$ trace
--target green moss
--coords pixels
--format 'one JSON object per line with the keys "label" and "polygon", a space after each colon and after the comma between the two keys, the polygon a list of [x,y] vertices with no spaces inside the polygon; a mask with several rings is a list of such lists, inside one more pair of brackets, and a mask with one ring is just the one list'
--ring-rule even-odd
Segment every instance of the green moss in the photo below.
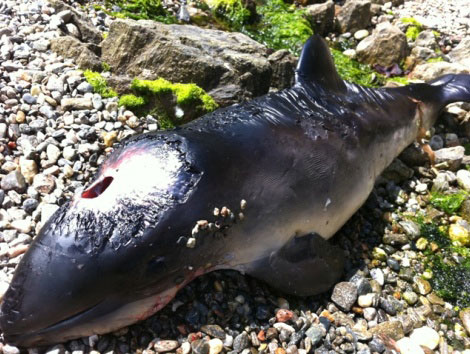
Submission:
{"label": "green moss", "polygon": [[406,36],[409,40],[414,41],[416,40],[420,32],[420,30],[415,26],[409,26],[406,31]]}
{"label": "green moss", "polygon": [[132,94],[131,94],[120,96],[119,103],[120,106],[124,106],[129,109],[139,109],[143,107],[146,103],[146,102],[145,98],[140,96],[136,96]]}
{"label": "green moss", "polygon": [[[129,18],[137,20],[142,19],[148,19],[165,23],[177,23],[176,19],[167,11],[166,11],[162,5],[161,0],[105,0],[105,6],[104,11],[113,16],[120,18]],[[121,11],[112,11],[113,6],[118,6]]]}
{"label": "green moss", "polygon": [[436,243],[440,247],[445,247],[450,245],[451,243],[445,232],[439,228],[436,224],[432,223],[424,223],[423,221],[417,222],[420,226],[420,230],[421,236],[427,239],[428,241]]}
{"label": "green moss", "polygon": [[385,81],[383,76],[379,74],[374,72],[369,66],[362,64],[348,57],[336,49],[332,49],[331,52],[335,62],[336,67],[340,76],[344,79],[348,81],[356,83],[364,86],[375,87],[383,85]]}
{"label": "green moss", "polygon": [[432,32],[436,38],[440,38],[441,36],[441,35],[438,31],[434,30],[432,30]]}
{"label": "green moss", "polygon": [[431,58],[426,61],[427,63],[442,62],[445,60],[441,57],[437,57],[435,58]]}
{"label": "green moss", "polygon": [[244,32],[254,39],[273,49],[286,49],[295,54],[298,55],[304,43],[313,33],[311,26],[304,16],[303,10],[295,9],[297,7],[288,5],[281,0],[267,0],[265,4],[257,7],[257,11],[261,16],[259,23],[254,26],[247,27]]}
{"label": "green moss", "polygon": [[109,64],[105,62],[103,62],[101,63],[102,69],[102,71],[111,71],[111,68]]}
{"label": "green moss", "polygon": [[411,17],[403,17],[405,18],[401,18],[401,22],[406,24],[410,24],[417,27],[421,29],[423,28],[423,25],[418,21],[415,18]]}
{"label": "green moss", "polygon": [[93,87],[94,91],[95,92],[99,94],[104,98],[114,97],[118,95],[115,91],[108,87],[106,80],[102,77],[100,73],[94,72],[90,70],[86,70],[84,73],[85,78],[89,84]]}
{"label": "green moss", "polygon": [[395,82],[404,85],[408,85],[409,83],[408,79],[405,77],[393,77],[388,79],[387,78],[387,82]]}
{"label": "green moss", "polygon": [[243,6],[242,0],[208,0],[207,3],[215,16],[224,21],[232,28],[239,29],[243,26],[247,24],[252,15],[248,9]]}
{"label": "green moss", "polygon": [[134,79],[131,86],[132,89],[142,94],[147,95],[150,93],[156,95],[171,93],[175,94],[177,104],[183,106],[196,105],[200,105],[201,108],[207,112],[211,112],[217,108],[216,102],[201,88],[194,84],[172,83],[162,78],[153,81],[149,80],[144,80]]}
{"label": "green moss", "polygon": [[432,205],[441,210],[449,214],[452,214],[459,210],[461,205],[466,198],[467,194],[463,192],[457,192],[459,193],[449,194],[432,193],[430,201]]}
{"label": "green moss", "polygon": [[108,37],[109,33],[110,32],[102,32],[102,38],[105,39]]}

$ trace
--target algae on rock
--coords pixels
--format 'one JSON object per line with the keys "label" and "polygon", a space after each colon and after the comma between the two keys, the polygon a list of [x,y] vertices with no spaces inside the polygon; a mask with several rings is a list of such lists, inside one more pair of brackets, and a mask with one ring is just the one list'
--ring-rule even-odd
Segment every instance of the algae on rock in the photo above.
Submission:
{"label": "algae on rock", "polygon": [[104,98],[108,98],[117,96],[117,93],[112,89],[108,87],[106,80],[100,73],[91,71],[92,70],[86,70],[84,73],[85,78],[89,84],[93,87],[94,91],[94,92],[99,94]]}

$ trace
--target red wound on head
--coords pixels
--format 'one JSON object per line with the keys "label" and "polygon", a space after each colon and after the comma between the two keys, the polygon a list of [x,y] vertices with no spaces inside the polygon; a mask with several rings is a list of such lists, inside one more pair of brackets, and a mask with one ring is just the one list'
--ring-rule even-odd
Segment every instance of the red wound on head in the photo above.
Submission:
{"label": "red wound on head", "polygon": [[106,190],[113,180],[113,177],[108,176],[99,182],[95,184],[87,190],[82,193],[81,197],[83,198],[90,199],[98,197],[100,195]]}

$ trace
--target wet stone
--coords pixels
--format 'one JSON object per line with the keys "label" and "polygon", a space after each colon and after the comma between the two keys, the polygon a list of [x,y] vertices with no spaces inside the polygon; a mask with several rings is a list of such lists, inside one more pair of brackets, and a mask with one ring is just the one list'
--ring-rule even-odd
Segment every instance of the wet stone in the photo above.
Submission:
{"label": "wet stone", "polygon": [[249,346],[249,337],[247,333],[246,332],[242,332],[242,333],[235,337],[233,343],[233,349],[238,352],[242,352],[241,351]]}
{"label": "wet stone", "polygon": [[385,346],[383,342],[378,338],[374,338],[368,343],[371,351],[381,353],[385,351]]}
{"label": "wet stone", "polygon": [[380,335],[385,335],[395,340],[398,340],[404,337],[404,333],[402,324],[398,321],[387,321],[380,323],[375,327],[369,330],[373,335],[375,334]]}
{"label": "wet stone", "polygon": [[326,333],[325,329],[320,326],[316,325],[312,325],[305,333],[306,336],[311,340],[312,346],[314,346],[319,343],[321,339]]}
{"label": "wet stone", "polygon": [[342,309],[345,311],[349,311],[354,303],[356,302],[357,296],[357,288],[353,283],[349,282],[342,282],[337,284],[334,288],[332,293],[331,300]]}
{"label": "wet stone", "polygon": [[210,347],[208,341],[207,341],[200,339],[191,343],[191,348],[194,354],[209,354],[210,350]]}
{"label": "wet stone", "polygon": [[416,277],[415,280],[415,284],[418,290],[418,291],[421,295],[425,295],[431,292],[432,288],[429,282],[426,280],[419,277]]}
{"label": "wet stone", "polygon": [[163,353],[173,351],[180,346],[178,341],[172,340],[160,340],[156,342],[155,341],[154,347],[155,351],[159,353]]}
{"label": "wet stone", "polygon": [[218,325],[205,325],[201,327],[201,331],[206,334],[212,337],[222,339],[222,340],[226,338],[225,337],[226,335],[224,330]]}

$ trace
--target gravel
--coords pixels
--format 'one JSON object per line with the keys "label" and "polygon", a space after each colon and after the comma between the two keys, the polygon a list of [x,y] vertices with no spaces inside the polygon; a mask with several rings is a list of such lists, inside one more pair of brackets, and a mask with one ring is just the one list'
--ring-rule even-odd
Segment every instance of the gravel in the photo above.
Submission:
{"label": "gravel", "polygon": [[[345,276],[331,291],[318,296],[305,298],[287,297],[248,277],[234,271],[219,271],[198,278],[179,292],[174,300],[155,316],[112,334],[78,339],[43,350],[48,353],[76,353],[137,352],[218,353],[223,352],[284,354],[329,353],[371,353],[400,348],[404,352],[434,351],[443,353],[458,352],[470,347],[470,311],[457,311],[455,304],[444,300],[436,293],[426,268],[424,252],[432,252],[433,241],[422,236],[419,226],[409,215],[425,214],[442,225],[463,225],[429,205],[429,190],[454,191],[458,185],[468,190],[470,184],[464,145],[469,143],[465,117],[469,117],[470,105],[450,105],[437,124],[430,144],[437,150],[438,166],[432,169],[418,163],[410,164],[397,160],[396,166],[405,166],[407,175],[412,172],[413,176],[400,181],[382,180],[365,204],[333,239],[347,254]],[[66,199],[83,189],[113,146],[127,136],[157,129],[157,121],[152,117],[138,117],[118,106],[115,98],[104,98],[95,93],[72,61],[58,57],[49,50],[49,40],[60,36],[59,26],[65,23],[71,34],[78,29],[70,23],[70,11],[58,14],[43,0],[8,0],[0,3],[0,296],[2,298],[16,266],[39,229]],[[408,1],[398,7],[389,7],[396,17],[414,17],[430,28],[438,30],[449,38],[449,45],[456,46],[461,38],[469,35],[470,7],[468,0],[430,1]],[[107,30],[111,19],[103,12],[90,7],[86,10],[94,25],[103,32]],[[18,349],[5,343],[0,343],[2,353],[19,353]],[[178,12],[180,2],[167,0],[166,5],[173,11]],[[69,1],[79,11],[84,11],[79,4]],[[360,38],[367,35],[364,31],[353,35]]]}

